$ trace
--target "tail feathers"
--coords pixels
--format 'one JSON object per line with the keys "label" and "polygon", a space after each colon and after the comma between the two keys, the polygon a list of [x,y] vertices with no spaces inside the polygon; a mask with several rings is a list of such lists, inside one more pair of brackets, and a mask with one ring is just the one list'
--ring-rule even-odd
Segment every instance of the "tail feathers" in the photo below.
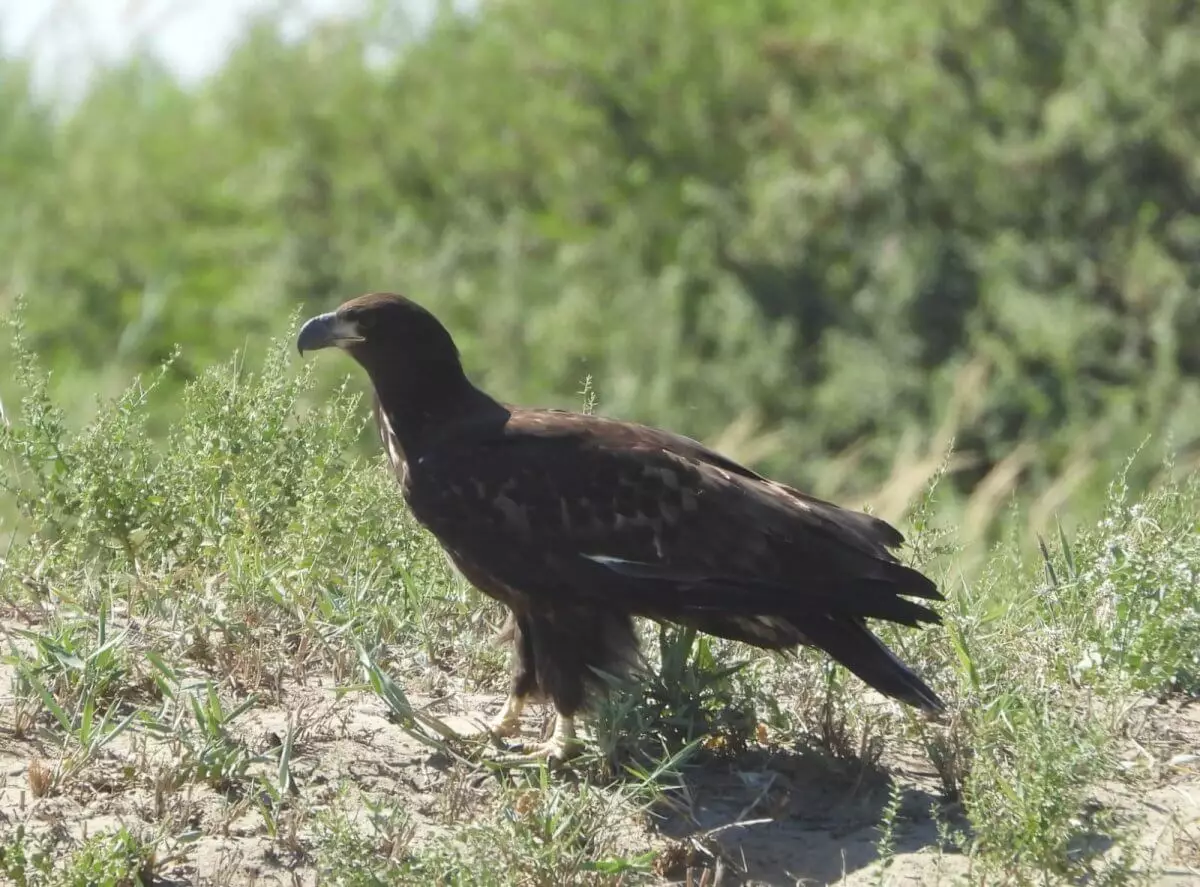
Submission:
{"label": "tail feathers", "polygon": [[887,563],[884,576],[873,581],[882,581],[891,585],[895,594],[903,595],[938,601],[945,601],[945,596],[931,579],[919,571],[900,563]]}
{"label": "tail feathers", "polygon": [[801,645],[814,646],[823,650],[873,688],[890,697],[934,714],[944,711],[944,703],[925,683],[872,633],[861,618],[832,615],[806,617],[802,619],[776,615],[747,616],[732,614],[691,613],[683,618],[677,616],[672,619],[713,635],[747,643],[766,649],[786,651]]}
{"label": "tail feathers", "polygon": [[827,605],[826,610],[830,617],[853,620],[867,618],[882,619],[912,627],[918,627],[925,623],[940,624],[942,619],[938,612],[898,595],[913,593],[906,590],[898,593],[890,582],[878,580],[862,580],[847,587],[842,598]]}
{"label": "tail feathers", "polygon": [[821,648],[869,685],[883,694],[933,714],[943,712],[946,706],[933,690],[929,687],[870,631],[861,620],[837,617],[831,617],[816,623],[807,623],[804,628],[804,634],[810,643]]}

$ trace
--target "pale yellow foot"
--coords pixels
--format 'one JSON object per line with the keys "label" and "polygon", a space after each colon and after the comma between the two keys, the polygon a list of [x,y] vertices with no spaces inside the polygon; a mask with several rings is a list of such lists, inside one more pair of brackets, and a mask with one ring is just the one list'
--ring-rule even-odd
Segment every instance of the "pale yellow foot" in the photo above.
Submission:
{"label": "pale yellow foot", "polygon": [[503,738],[518,736],[521,728],[520,721],[520,716],[526,704],[525,697],[510,695],[501,710],[489,725],[489,731],[495,736]]}
{"label": "pale yellow foot", "polygon": [[582,750],[582,746],[576,736],[573,718],[558,715],[554,732],[548,741],[523,750],[518,753],[502,755],[490,759],[495,763],[505,765],[518,765],[544,763],[552,767],[558,766],[577,756]]}
{"label": "pale yellow foot", "polygon": [[499,713],[481,729],[464,732],[460,731],[460,735],[465,739],[471,739],[492,738],[496,739],[513,737],[519,735],[521,727],[520,722],[520,716],[526,704],[526,698],[510,695]]}

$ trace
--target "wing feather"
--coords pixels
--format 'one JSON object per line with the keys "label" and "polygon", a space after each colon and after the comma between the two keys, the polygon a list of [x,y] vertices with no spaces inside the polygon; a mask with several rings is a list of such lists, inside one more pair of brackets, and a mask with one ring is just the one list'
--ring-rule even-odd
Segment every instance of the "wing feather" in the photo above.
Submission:
{"label": "wing feather", "polygon": [[936,613],[901,596],[942,599],[931,581],[900,563],[887,549],[903,537],[882,521],[844,510],[765,479],[687,439],[648,429],[570,414],[517,411],[501,432],[449,443],[422,458],[422,470],[409,478],[408,498],[415,514],[459,559],[469,559],[473,569],[536,600],[577,595],[659,618],[715,612],[803,617],[824,613],[883,618],[910,625],[938,620]]}

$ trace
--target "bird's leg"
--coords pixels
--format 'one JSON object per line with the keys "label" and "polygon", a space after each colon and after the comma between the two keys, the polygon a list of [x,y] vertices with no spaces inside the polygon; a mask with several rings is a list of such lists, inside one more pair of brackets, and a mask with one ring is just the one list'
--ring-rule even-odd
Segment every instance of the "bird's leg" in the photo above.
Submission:
{"label": "bird's leg", "polygon": [[529,698],[537,689],[537,676],[532,639],[523,618],[511,612],[501,635],[502,639],[507,635],[513,643],[516,656],[516,668],[513,675],[508,696],[500,712],[487,726],[487,731],[493,739],[509,738],[520,734],[520,716]]}
{"label": "bird's leg", "polygon": [[517,736],[520,732],[520,716],[526,704],[526,697],[522,695],[510,694],[507,698],[500,712],[488,725],[488,730],[492,735],[503,738]]}
{"label": "bird's leg", "polygon": [[521,730],[520,716],[527,703],[527,697],[520,694],[510,693],[499,713],[491,719],[480,729],[473,729],[459,732],[463,739],[475,740],[482,739],[491,739],[495,740],[518,736]]}
{"label": "bird's leg", "polygon": [[537,747],[534,751],[539,757],[543,757],[552,762],[562,762],[577,755],[582,749],[576,735],[574,717],[557,713],[554,731],[549,741]]}
{"label": "bird's leg", "polygon": [[583,748],[576,735],[574,717],[557,713],[554,731],[550,740],[516,754],[502,756],[494,759],[499,764],[514,764],[545,763],[552,766],[559,765],[578,755]]}

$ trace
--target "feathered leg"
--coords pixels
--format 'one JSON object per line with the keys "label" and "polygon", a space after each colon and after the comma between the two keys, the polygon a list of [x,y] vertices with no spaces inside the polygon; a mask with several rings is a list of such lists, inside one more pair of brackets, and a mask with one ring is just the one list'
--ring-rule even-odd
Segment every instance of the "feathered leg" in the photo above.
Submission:
{"label": "feathered leg", "polygon": [[511,613],[499,638],[500,642],[511,638],[516,659],[508,696],[499,713],[489,721],[484,729],[476,733],[469,734],[468,738],[476,738],[483,735],[496,739],[510,738],[520,735],[520,717],[529,700],[537,691],[538,685],[532,636],[526,625],[527,619]]}
{"label": "feathered leg", "polygon": [[[552,765],[560,764],[577,755],[580,749],[575,730],[575,714],[582,706],[585,695],[585,669],[578,644],[572,644],[570,638],[564,637],[550,620],[534,617],[518,622],[518,629],[524,642],[530,646],[527,660],[532,666],[535,685],[553,701],[556,713],[555,728],[549,740],[523,749],[520,753],[502,756],[498,761],[505,764],[544,763]],[[524,675],[518,670],[518,679]]]}

